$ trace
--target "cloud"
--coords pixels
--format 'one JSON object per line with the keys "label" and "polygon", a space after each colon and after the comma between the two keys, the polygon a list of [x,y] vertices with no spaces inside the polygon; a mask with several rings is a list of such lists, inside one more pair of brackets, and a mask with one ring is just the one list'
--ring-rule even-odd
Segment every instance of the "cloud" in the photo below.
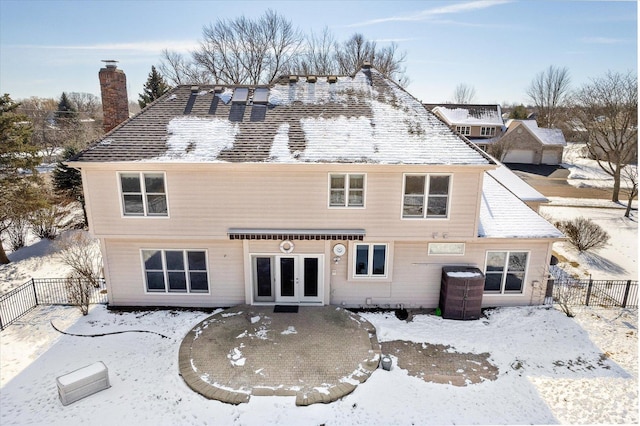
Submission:
{"label": "cloud", "polygon": [[583,43],[594,44],[622,44],[627,43],[627,40],[607,37],[584,37],[579,40],[583,42]]}
{"label": "cloud", "polygon": [[366,21],[349,25],[347,27],[355,27],[372,25],[389,22],[416,22],[429,20],[439,16],[462,13],[477,10],[484,9],[503,4],[511,3],[513,0],[478,0],[461,3],[455,3],[440,7],[423,10],[416,13],[393,16]]}
{"label": "cloud", "polygon": [[184,52],[198,48],[198,42],[189,40],[184,41],[162,41],[119,43],[87,44],[89,45],[23,45],[7,46],[28,49],[75,50],[113,51],[124,51],[137,52],[158,53],[165,49]]}

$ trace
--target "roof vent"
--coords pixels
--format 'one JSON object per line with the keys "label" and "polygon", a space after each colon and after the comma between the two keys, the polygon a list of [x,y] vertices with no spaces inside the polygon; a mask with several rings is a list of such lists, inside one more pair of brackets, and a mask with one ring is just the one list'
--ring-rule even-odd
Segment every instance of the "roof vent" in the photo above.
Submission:
{"label": "roof vent", "polygon": [[310,83],[315,83],[317,81],[317,77],[314,75],[311,75],[307,76],[307,82]]}
{"label": "roof vent", "polygon": [[215,86],[213,90],[214,90],[214,93],[219,93],[223,92],[223,87],[221,86]]}
{"label": "roof vent", "polygon": [[194,93],[199,92],[199,86],[191,86],[191,93]]}
{"label": "roof vent", "polygon": [[327,81],[332,84],[337,82],[338,77],[335,75],[331,75],[327,77]]}
{"label": "roof vent", "polygon": [[363,69],[367,69],[371,68],[371,62],[369,61],[363,61],[362,66]]}
{"label": "roof vent", "polygon": [[290,75],[289,77],[289,81],[290,83],[294,83],[298,82],[298,76],[296,75]]}

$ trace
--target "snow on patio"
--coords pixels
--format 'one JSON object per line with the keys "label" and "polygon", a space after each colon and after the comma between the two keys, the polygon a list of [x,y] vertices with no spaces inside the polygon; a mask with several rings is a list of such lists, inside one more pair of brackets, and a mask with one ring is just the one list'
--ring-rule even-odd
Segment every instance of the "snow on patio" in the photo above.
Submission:
{"label": "snow on patio", "polygon": [[[205,399],[188,388],[177,373],[178,348],[183,337],[193,325],[211,314],[194,311],[159,311],[114,313],[96,305],[87,317],[82,317],[76,309],[68,307],[41,307],[3,332],[0,355],[2,378],[0,424],[40,423],[45,420],[49,424],[256,424],[417,424],[638,423],[637,310],[579,308],[577,318],[571,319],[553,308],[541,307],[504,308],[489,311],[487,317],[477,321],[452,321],[429,315],[416,315],[411,322],[400,321],[391,313],[367,313],[362,316],[375,325],[380,341],[401,340],[448,345],[455,352],[490,353],[489,360],[500,369],[496,380],[461,387],[434,383],[410,376],[395,363],[390,372],[379,369],[350,395],[331,404],[296,408],[293,397],[253,397],[248,404],[233,406]],[[97,361],[103,361],[108,367],[112,387],[66,407],[62,406],[57,396],[55,377]],[[67,332],[89,334],[138,329],[154,331],[167,335],[168,339],[149,333],[128,333],[92,338],[61,335],[51,329],[49,320]]]}

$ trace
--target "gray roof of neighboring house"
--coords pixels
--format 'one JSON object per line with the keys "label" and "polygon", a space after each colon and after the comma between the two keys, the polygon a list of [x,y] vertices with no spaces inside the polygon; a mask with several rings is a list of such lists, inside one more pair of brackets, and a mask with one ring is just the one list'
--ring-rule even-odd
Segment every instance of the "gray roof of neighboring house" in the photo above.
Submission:
{"label": "gray roof of neighboring house", "polygon": [[486,238],[548,238],[561,239],[565,236],[550,223],[539,215],[511,192],[490,174],[486,172],[484,176],[480,212],[479,237]]}
{"label": "gray roof of neighboring house", "polygon": [[551,128],[540,128],[535,120],[518,120],[512,119],[507,122],[507,132],[511,132],[520,125],[524,126],[542,145],[551,145],[566,146],[566,141],[563,133],[561,129]]}
{"label": "gray roof of neighboring house", "polygon": [[440,114],[443,119],[451,125],[472,125],[503,126],[504,124],[500,105],[494,104],[485,105],[471,104],[425,104],[426,107],[436,114]]}
{"label": "gray roof of neighboring house", "polygon": [[493,165],[490,157],[451,130],[408,93],[373,68],[364,68],[353,76],[340,76],[335,83],[329,83],[327,77],[317,77],[317,82],[303,76],[292,82],[288,77],[268,86],[178,86],[135,116],[121,124],[75,158],[79,162],[110,162],[133,161],[160,162],[239,162],[262,163],[340,163]]}

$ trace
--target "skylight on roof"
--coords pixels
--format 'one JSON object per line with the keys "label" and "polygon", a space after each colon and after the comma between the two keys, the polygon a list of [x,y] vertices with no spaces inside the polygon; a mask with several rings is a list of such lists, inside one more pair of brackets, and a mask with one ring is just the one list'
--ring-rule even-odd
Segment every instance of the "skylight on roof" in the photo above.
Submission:
{"label": "skylight on roof", "polygon": [[237,87],[239,88],[235,88],[233,95],[232,100],[233,103],[237,103],[246,102],[248,98],[249,89],[245,87]]}
{"label": "skylight on roof", "polygon": [[266,104],[268,101],[269,93],[269,89],[267,88],[256,88],[254,92],[253,98],[253,102],[255,103],[262,104]]}

